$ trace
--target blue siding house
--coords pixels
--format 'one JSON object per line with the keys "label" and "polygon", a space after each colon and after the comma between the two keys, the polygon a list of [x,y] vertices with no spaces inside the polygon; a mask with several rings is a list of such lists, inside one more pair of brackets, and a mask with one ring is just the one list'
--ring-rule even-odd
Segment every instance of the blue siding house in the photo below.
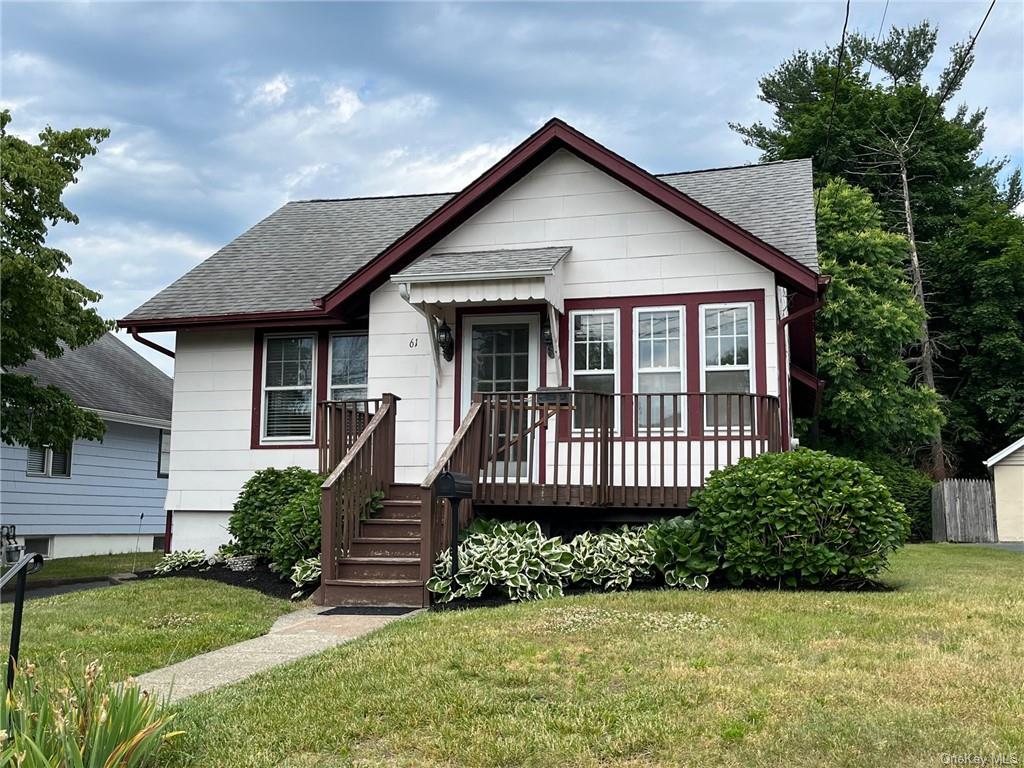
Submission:
{"label": "blue siding house", "polygon": [[5,525],[13,524],[26,549],[53,558],[143,550],[162,549],[166,522],[165,509],[170,443],[172,379],[110,333],[93,344],[73,350],[56,359],[37,358],[16,371],[31,375],[39,384],[56,386],[68,393],[80,407],[96,412],[107,425],[102,441],[77,440],[69,451],[3,445],[0,449],[0,518]]}

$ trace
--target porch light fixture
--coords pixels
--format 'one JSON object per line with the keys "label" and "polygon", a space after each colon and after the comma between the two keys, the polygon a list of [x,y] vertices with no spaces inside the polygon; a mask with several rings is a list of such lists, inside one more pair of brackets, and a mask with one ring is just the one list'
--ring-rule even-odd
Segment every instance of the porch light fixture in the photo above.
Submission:
{"label": "porch light fixture", "polygon": [[447,361],[452,361],[454,354],[454,337],[451,329],[448,325],[446,320],[442,320],[441,324],[437,329],[437,341],[443,358]]}

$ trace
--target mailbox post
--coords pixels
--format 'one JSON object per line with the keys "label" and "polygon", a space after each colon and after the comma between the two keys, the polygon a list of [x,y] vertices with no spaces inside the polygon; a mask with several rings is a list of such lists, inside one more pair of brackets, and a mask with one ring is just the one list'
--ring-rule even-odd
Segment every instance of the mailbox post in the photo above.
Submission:
{"label": "mailbox post", "polygon": [[450,511],[450,532],[451,578],[455,578],[458,571],[458,559],[459,507],[462,499],[471,499],[473,489],[472,482],[469,476],[463,473],[444,471],[437,478],[435,482],[435,491],[438,497],[448,500]]}

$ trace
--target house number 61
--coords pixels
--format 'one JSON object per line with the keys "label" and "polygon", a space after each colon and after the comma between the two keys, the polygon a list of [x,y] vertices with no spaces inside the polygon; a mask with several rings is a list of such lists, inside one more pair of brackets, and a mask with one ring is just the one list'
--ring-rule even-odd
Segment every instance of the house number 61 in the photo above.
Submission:
{"label": "house number 61", "polygon": [[414,348],[418,347],[418,337],[412,337],[411,339],[410,337],[408,344],[409,348]]}

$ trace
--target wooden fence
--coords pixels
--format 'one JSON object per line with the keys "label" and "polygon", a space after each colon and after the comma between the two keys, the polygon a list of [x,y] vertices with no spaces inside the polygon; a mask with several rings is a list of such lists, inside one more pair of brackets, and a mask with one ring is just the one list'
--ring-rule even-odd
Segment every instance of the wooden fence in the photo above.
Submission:
{"label": "wooden fence", "polygon": [[936,484],[932,491],[933,541],[966,542],[996,542],[997,538],[992,483],[986,479],[950,479]]}

